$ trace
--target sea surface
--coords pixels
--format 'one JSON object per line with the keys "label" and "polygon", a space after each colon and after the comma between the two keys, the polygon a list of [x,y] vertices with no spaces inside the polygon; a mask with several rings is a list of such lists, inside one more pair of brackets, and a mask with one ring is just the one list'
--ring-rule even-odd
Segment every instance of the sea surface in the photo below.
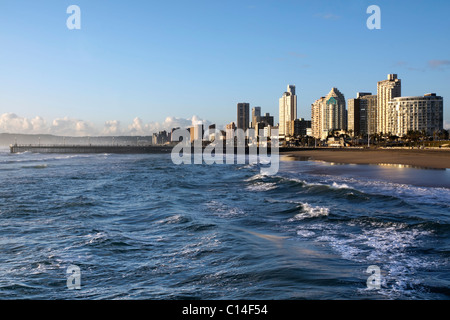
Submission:
{"label": "sea surface", "polygon": [[[0,149],[0,299],[336,299],[450,299],[450,171],[424,169],[401,166],[350,165],[311,161],[294,161],[282,156],[279,171],[275,176],[262,175],[259,164],[227,165],[174,165],[169,155],[99,155],[9,154],[7,149]],[[68,290],[67,270],[73,264],[81,269],[80,290]],[[367,284],[369,266],[379,266],[380,287],[370,289]]]}

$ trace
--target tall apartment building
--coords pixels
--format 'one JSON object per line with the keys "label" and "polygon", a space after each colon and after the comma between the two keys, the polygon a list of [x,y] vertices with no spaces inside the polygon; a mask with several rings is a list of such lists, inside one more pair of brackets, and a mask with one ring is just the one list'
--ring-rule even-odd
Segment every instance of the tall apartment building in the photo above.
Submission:
{"label": "tall apartment building", "polygon": [[388,115],[388,105],[390,100],[397,97],[401,97],[401,80],[397,78],[397,74],[389,74],[388,79],[378,82],[377,87],[377,94],[378,98],[377,105],[377,132],[385,134],[389,132],[388,127],[389,116]]}
{"label": "tall apartment building", "polygon": [[356,98],[351,98],[353,99],[348,99],[347,103],[348,111],[347,110],[348,114],[347,118],[348,120],[347,126],[349,131],[351,135],[356,136],[360,134],[361,129],[360,118],[361,118],[360,113],[360,99]]}
{"label": "tall apartment building", "polygon": [[305,136],[307,135],[307,129],[311,128],[311,121],[309,120],[305,120],[304,118],[301,118],[291,121],[291,127],[290,131],[294,133],[292,134],[295,136],[300,136],[298,135]]}
{"label": "tall apartment building", "polygon": [[443,98],[433,93],[422,96],[412,97],[397,97],[392,99],[388,104],[388,110],[387,114],[388,120],[386,133],[391,133],[400,137],[406,134],[411,130],[418,131],[424,131],[429,135],[433,135],[434,132],[443,129]]}
{"label": "tall apartment building", "polygon": [[203,129],[203,123],[200,121],[196,123],[191,127],[190,128],[190,138],[191,142],[198,141],[202,141],[203,139],[204,130]]}
{"label": "tall apartment building", "polygon": [[361,135],[359,134],[366,135],[367,133],[372,134],[377,132],[377,95],[372,95],[371,93],[367,93],[357,92],[357,99],[348,99],[348,122],[347,127],[348,131],[351,131],[354,136]]}
{"label": "tall apartment building", "polygon": [[317,100],[312,105],[312,133],[314,137],[321,139],[325,139],[331,130],[347,130],[347,114],[345,98],[343,94],[336,88],[332,88],[328,95]]}
{"label": "tall apartment building", "polygon": [[259,122],[260,122],[264,123],[273,127],[274,125],[274,117],[269,114],[271,113],[265,113],[265,115],[260,117]]}
{"label": "tall apartment building", "polygon": [[297,118],[297,98],[295,90],[295,85],[288,85],[287,90],[279,100],[279,136],[286,136],[291,135],[294,133],[290,131],[290,126],[291,122]]}
{"label": "tall apartment building", "polygon": [[238,103],[237,106],[237,123],[236,127],[239,129],[243,129],[246,132],[249,127],[249,121],[250,123],[249,114],[249,110],[250,104],[248,103]]}
{"label": "tall apartment building", "polygon": [[236,126],[234,122],[230,122],[232,123],[226,125],[226,140],[233,140],[235,136],[235,132]]}
{"label": "tall apartment building", "polygon": [[318,99],[311,105],[311,122],[312,136],[318,139],[322,138],[322,123],[321,119],[322,119],[323,106],[325,103],[325,97],[322,97]]}
{"label": "tall apartment building", "polygon": [[257,123],[260,122],[261,112],[261,107],[257,106],[252,108],[252,114],[251,127],[254,128],[255,128]]}
{"label": "tall apartment building", "polygon": [[260,136],[260,131],[268,126],[274,127],[274,117],[269,114],[271,113],[265,113],[265,115],[258,118],[259,121],[255,124],[253,128],[254,128],[257,136]]}

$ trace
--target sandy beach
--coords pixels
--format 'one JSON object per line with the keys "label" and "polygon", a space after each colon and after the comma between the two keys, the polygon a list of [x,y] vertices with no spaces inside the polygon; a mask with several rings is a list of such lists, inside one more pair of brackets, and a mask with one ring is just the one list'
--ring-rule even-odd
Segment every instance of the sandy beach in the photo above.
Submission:
{"label": "sandy beach", "polygon": [[450,169],[450,150],[442,150],[386,149],[316,149],[314,150],[302,150],[285,152],[281,152],[280,155],[285,157],[286,160],[312,160],[338,163],[359,164],[392,164],[437,169]]}

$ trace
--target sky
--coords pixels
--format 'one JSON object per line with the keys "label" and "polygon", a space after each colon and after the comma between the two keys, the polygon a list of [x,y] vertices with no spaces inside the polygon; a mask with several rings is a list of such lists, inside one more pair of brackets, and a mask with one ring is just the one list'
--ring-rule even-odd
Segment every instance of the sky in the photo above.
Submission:
{"label": "sky", "polygon": [[[278,122],[278,101],[289,83],[296,85],[298,100],[298,117],[310,119],[312,103],[336,86],[348,99],[355,97],[357,92],[376,92],[377,81],[387,79],[387,74],[396,73],[402,81],[402,96],[417,96],[432,92],[444,97],[444,127],[450,128],[450,109],[445,105],[450,96],[450,21],[450,1],[436,0],[343,0],[293,1],[239,0],[178,1],[50,0],[0,0],[0,132],[71,135],[101,135],[118,134],[145,135],[160,130],[202,121],[219,127],[236,120],[236,106],[238,102],[249,102],[251,107],[261,106],[263,113],[270,112]],[[366,12],[369,5],[379,5],[381,12],[381,29],[369,30],[365,22],[371,15]],[[80,7],[81,29],[69,29],[65,23],[71,14],[66,11],[71,4]]]}

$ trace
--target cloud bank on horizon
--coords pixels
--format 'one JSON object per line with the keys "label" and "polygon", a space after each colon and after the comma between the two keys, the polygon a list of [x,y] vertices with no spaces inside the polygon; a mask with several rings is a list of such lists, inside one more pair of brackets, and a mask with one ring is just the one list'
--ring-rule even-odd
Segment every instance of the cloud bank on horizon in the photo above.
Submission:
{"label": "cloud bank on horizon", "polygon": [[49,134],[63,136],[117,136],[121,135],[126,136],[148,136],[163,130],[169,131],[173,128],[187,128],[200,121],[207,125],[211,125],[208,120],[202,119],[195,115],[186,119],[169,116],[162,122],[154,122],[146,123],[139,117],[134,118],[131,124],[123,126],[119,120],[110,120],[105,122],[102,128],[97,127],[91,122],[67,117],[54,119],[53,121],[48,121],[42,117],[38,116],[31,118],[22,117],[14,113],[5,113],[0,116],[0,133],[33,134]]}

